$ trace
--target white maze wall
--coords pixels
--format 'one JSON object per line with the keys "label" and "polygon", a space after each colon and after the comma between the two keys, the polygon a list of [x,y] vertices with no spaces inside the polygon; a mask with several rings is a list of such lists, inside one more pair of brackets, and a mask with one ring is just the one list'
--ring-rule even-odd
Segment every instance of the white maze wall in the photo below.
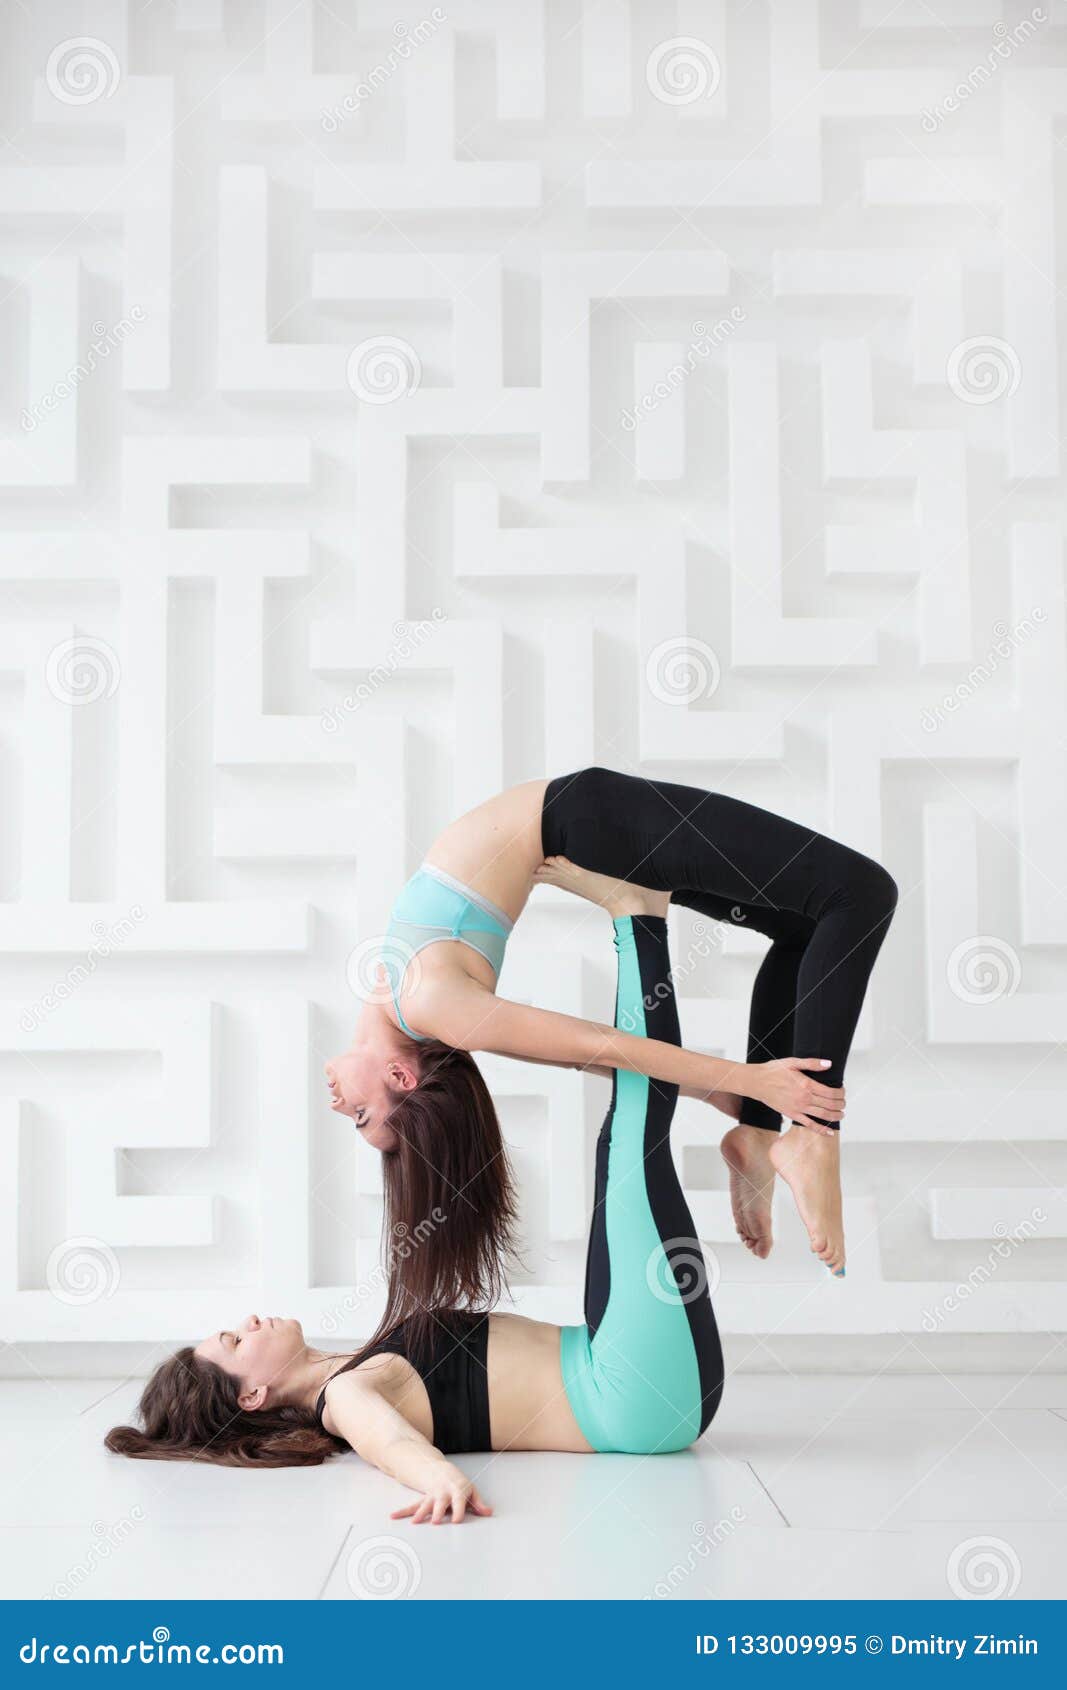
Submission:
{"label": "white maze wall", "polygon": [[[1008,14],[982,0],[793,0],[751,5],[453,0],[426,12],[371,0],[177,0],[170,6],[7,5],[2,49],[0,567],[2,1334],[8,1342],[182,1339],[255,1308],[300,1314],[310,1332],[336,1339],[369,1330],[378,1310],[379,1163],[325,1107],[320,1065],[349,1035],[359,940],[381,933],[392,895],[440,824],[509,782],[592,763],[718,787],[829,832],[888,864],[902,892],[849,1068],[847,1283],[833,1284],[814,1263],[787,1207],[771,1264],[751,1262],[735,1241],[715,1142],[721,1118],[692,1103],[679,1112],[677,1155],[715,1274],[722,1327],[737,1340],[883,1336],[894,1355],[929,1350],[941,1335],[1064,1333],[1067,900],[1060,352],[1067,7]],[[519,1310],[577,1320],[602,1082],[502,1061],[487,1063],[522,1187],[525,1254],[514,1280]],[[577,1014],[609,1014],[613,959],[605,921],[539,892],[512,945],[502,990]],[[761,940],[699,931],[684,916],[674,931],[687,1042],[740,1056]]]}

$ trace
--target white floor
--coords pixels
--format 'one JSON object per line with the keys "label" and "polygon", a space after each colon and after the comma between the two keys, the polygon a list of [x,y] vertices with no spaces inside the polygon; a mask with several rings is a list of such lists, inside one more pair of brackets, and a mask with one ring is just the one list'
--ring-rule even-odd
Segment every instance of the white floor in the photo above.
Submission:
{"label": "white floor", "polygon": [[720,1416],[695,1450],[660,1458],[510,1454],[461,1460],[496,1509],[494,1518],[455,1528],[412,1527],[387,1517],[407,1494],[352,1456],[318,1469],[252,1473],[181,1464],[137,1463],[110,1457],[100,1444],[107,1427],[129,1417],[140,1389],[138,1382],[66,1381],[0,1384],[0,1589],[9,1597],[489,1597],[683,1598],[950,1597],[970,1588],[1034,1599],[1067,1597],[1067,1379],[1060,1377],[853,1377],[747,1375],[731,1380]]}

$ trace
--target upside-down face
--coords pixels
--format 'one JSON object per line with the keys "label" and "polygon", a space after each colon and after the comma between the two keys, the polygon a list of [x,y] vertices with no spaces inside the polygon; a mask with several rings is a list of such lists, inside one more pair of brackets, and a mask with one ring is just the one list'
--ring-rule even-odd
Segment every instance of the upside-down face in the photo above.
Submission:
{"label": "upside-down face", "polygon": [[332,1110],[351,1117],[363,1140],[379,1152],[387,1153],[397,1148],[396,1134],[388,1127],[387,1118],[401,1093],[412,1088],[418,1078],[408,1066],[397,1062],[393,1052],[376,1052],[371,1045],[360,1045],[326,1063],[324,1071]]}

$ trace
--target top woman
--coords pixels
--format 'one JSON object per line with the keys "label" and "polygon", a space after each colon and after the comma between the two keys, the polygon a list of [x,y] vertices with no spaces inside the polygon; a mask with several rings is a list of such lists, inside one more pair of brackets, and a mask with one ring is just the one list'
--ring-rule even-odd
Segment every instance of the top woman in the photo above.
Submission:
{"label": "top woman", "polygon": [[[395,903],[382,955],[381,990],[363,1005],[350,1048],[325,1066],[333,1109],[352,1117],[363,1137],[390,1160],[401,1151],[406,1168],[405,1214],[427,1215],[443,1186],[485,1217],[484,1243],[489,1251],[508,1234],[511,1201],[493,1105],[469,1053],[480,1051],[591,1071],[631,1070],[679,1087],[681,1094],[710,1101],[739,1123],[724,1138],[736,1224],[744,1243],[761,1258],[770,1250],[770,1199],[776,1172],[789,1183],[815,1252],[838,1276],[845,1270],[837,1132],[844,1110],[844,1069],[869,977],[896,905],[897,885],[880,864],[803,826],[723,794],[591,768],[572,774],[524,783],[487,801],[446,828]],[[511,1002],[494,993],[507,939],[535,884],[567,885],[571,862],[606,877],[669,892],[673,901],[715,919],[754,928],[772,941],[754,981],[746,1062],[712,1057],[595,1022]],[[475,1260],[454,1264],[453,1285],[423,1283],[429,1302],[478,1289],[483,1277]],[[794,1124],[780,1137],[782,1116]]]}

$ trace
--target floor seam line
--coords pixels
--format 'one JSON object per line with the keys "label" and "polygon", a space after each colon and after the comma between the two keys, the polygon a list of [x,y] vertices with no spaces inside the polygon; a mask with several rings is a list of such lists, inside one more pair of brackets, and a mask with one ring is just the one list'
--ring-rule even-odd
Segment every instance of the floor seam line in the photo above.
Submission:
{"label": "floor seam line", "polygon": [[117,1381],[110,1389],[78,1411],[78,1417],[81,1418],[103,1404],[125,1387],[134,1382],[135,1375]]}
{"label": "floor seam line", "polygon": [[331,1562],[324,1580],[314,1599],[321,1600],[329,1586],[335,1570],[339,1563],[345,1546],[354,1528],[351,1523],[344,1528],[336,1554]]}
{"label": "floor seam line", "polygon": [[780,1517],[783,1523],[787,1528],[792,1529],[791,1523],[764,1482],[751,1461],[746,1460],[745,1464],[756,1481]]}

